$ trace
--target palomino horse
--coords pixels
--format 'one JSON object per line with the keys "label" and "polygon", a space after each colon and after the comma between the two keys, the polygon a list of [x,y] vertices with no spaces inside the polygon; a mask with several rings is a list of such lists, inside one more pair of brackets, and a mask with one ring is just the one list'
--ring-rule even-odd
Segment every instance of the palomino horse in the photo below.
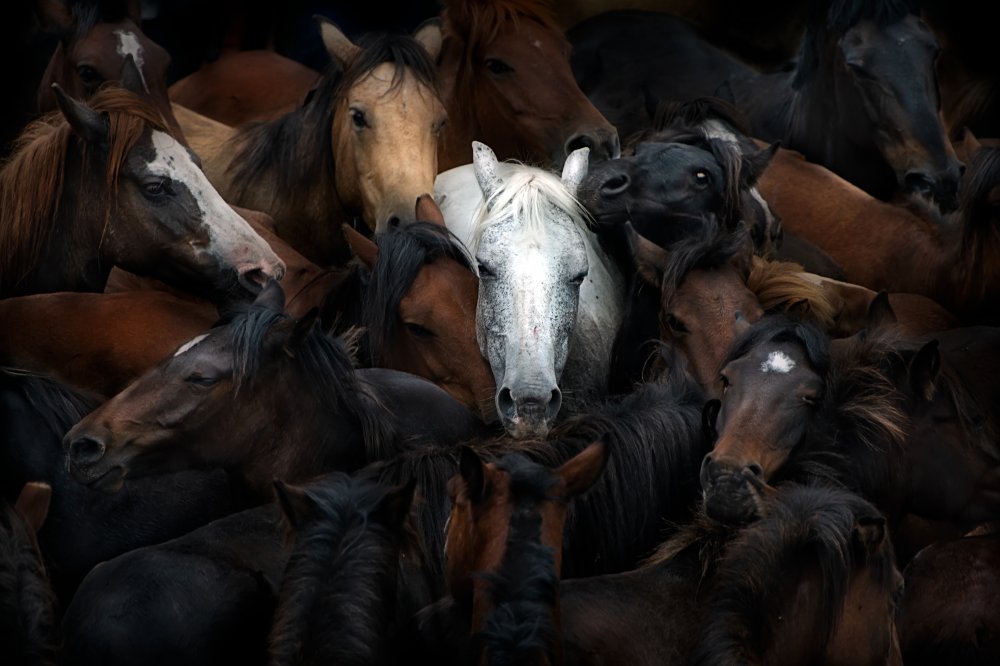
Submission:
{"label": "palomino horse", "polygon": [[[563,531],[569,501],[595,484],[604,467],[607,451],[605,444],[597,441],[553,470],[518,453],[509,453],[494,462],[485,462],[471,449],[463,446],[459,473],[447,483],[452,502],[445,545],[449,588],[460,604],[470,611],[469,625],[480,652],[479,663],[557,664],[562,662],[561,631],[558,614],[554,613],[561,570]],[[526,625],[533,627],[527,634],[518,629]]]}
{"label": "palomino horse", "polygon": [[475,436],[482,422],[434,384],[409,374],[382,369],[355,370],[344,340],[333,339],[317,326],[317,313],[296,321],[285,315],[282,288],[272,281],[253,303],[234,310],[220,325],[180,346],[177,351],[77,424],[64,439],[70,470],[78,481],[99,489],[118,490],[126,477],[189,467],[196,462],[233,469],[253,493],[267,495],[273,477],[296,482],[330,469],[353,470],[370,461],[395,454],[408,438],[435,437],[451,442]]}
{"label": "palomino horse", "polygon": [[172,111],[167,94],[166,79],[170,56],[162,47],[148,38],[142,30],[138,2],[71,3],[60,0],[41,0],[37,5],[40,15],[48,30],[57,34],[60,40],[40,83],[38,95],[38,108],[42,111],[56,110],[58,104],[51,85],[56,82],[71,96],[77,99],[88,99],[106,82],[120,81],[125,61],[131,56],[136,69],[135,92],[143,92],[156,109],[174,137],[184,143],[184,136]]}
{"label": "palomino horse", "polygon": [[497,386],[496,407],[505,429],[516,438],[545,433],[554,422],[562,404],[563,385],[571,399],[578,401],[607,393],[611,342],[621,320],[625,281],[584,221],[585,212],[573,196],[587,169],[587,148],[579,149],[564,164],[562,180],[547,171],[517,164],[500,164],[488,146],[474,141],[474,163],[445,172],[438,176],[434,190],[447,224],[476,259],[480,281],[477,314],[477,335],[481,349],[492,367]]}
{"label": "palomino horse", "polygon": [[470,162],[470,141],[477,140],[491,146],[503,159],[516,158],[533,163],[561,165],[574,150],[587,146],[595,160],[617,157],[620,151],[618,132],[581,92],[569,67],[569,46],[543,0],[447,0],[442,16],[444,37],[438,69],[449,118],[440,147],[440,169],[445,170]]}
{"label": "palomino horse", "polygon": [[360,474],[356,478],[334,471],[302,488],[275,481],[276,496],[283,511],[288,534],[294,544],[282,579],[269,640],[269,664],[276,666],[328,663],[398,664],[406,648],[393,639],[400,625],[396,598],[405,596],[399,571],[412,551],[406,523],[416,484],[410,483],[395,489],[378,484]]}
{"label": "palomino horse", "polygon": [[437,172],[437,138],[445,121],[445,112],[437,94],[432,55],[411,37],[376,33],[355,45],[331,23],[323,21],[319,29],[333,61],[313,92],[299,108],[279,118],[232,129],[177,107],[176,111],[193,149],[202,159],[207,176],[232,203],[267,212],[275,218],[277,233],[308,258],[322,265],[346,263],[351,256],[340,226],[358,214],[376,233],[413,220],[414,203],[419,195],[430,192]]}
{"label": "palomino horse", "polygon": [[256,291],[267,278],[280,278],[285,266],[260,237],[222,199],[194,163],[186,149],[167,132],[158,113],[132,93],[119,89],[102,90],[87,104],[73,100],[56,87],[61,110],[34,123],[21,134],[17,150],[0,172],[3,226],[0,230],[0,296],[67,290],[102,291],[113,265],[219,299]]}
{"label": "palomino horse", "polygon": [[640,568],[622,574],[562,581],[559,599],[567,663],[616,665],[765,663],[770,664],[901,664],[895,626],[895,602],[902,584],[882,517],[870,503],[851,493],[830,488],[791,486],[762,500],[762,519],[737,530],[699,521],[663,545],[658,553]]}
{"label": "palomino horse", "polygon": [[651,12],[617,12],[596,17],[575,27],[569,34],[574,47],[573,68],[582,88],[625,134],[637,130],[645,113],[641,91],[658,99],[680,101],[708,94],[731,99],[749,118],[752,135],[802,152],[812,161],[824,165],[878,198],[889,199],[899,190],[916,193],[935,203],[943,213],[954,209],[961,169],[938,115],[940,103],[934,68],[937,45],[933,34],[906,3],[889,0],[858,2],[851,0],[818,0],[810,10],[798,55],[788,67],[764,75],[704,40],[689,24],[668,15]]}

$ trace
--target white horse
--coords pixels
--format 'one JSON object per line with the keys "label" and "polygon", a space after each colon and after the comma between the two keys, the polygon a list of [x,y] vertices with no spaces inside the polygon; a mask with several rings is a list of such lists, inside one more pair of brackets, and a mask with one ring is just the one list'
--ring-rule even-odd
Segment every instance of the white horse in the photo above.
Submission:
{"label": "white horse", "polygon": [[513,163],[499,163],[490,147],[473,141],[474,162],[439,174],[435,184],[435,199],[439,202],[447,227],[460,238],[474,258],[480,278],[476,328],[479,346],[492,368],[497,386],[496,407],[506,431],[515,437],[546,434],[559,412],[565,392],[569,409],[580,400],[605,394],[608,380],[611,345],[622,318],[625,289],[623,276],[585,224],[585,212],[575,197],[576,188],[587,172],[589,149],[574,150],[564,165],[562,179],[544,170]]}

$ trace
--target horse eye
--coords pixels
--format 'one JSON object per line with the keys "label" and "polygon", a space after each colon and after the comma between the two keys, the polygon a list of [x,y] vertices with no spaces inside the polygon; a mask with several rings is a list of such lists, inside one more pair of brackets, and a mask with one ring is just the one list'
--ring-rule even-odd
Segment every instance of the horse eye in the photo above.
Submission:
{"label": "horse eye", "polygon": [[482,262],[478,262],[478,271],[481,278],[486,277],[495,277],[495,273],[489,266]]}
{"label": "horse eye", "polygon": [[209,387],[213,386],[219,382],[219,379],[215,377],[205,376],[198,374],[192,374],[185,379],[187,383],[203,387]]}
{"label": "horse eye", "polygon": [[725,392],[731,387],[731,383],[728,377],[723,374],[719,374],[719,380],[721,383],[723,388],[723,392]]}
{"label": "horse eye", "polygon": [[515,71],[511,66],[501,60],[494,58],[488,58],[485,62],[486,67],[492,74],[501,75]]}
{"label": "horse eye", "polygon": [[405,322],[405,326],[410,333],[419,338],[430,338],[435,337],[435,334],[427,328],[412,322]]}
{"label": "horse eye", "polygon": [[582,272],[571,278],[570,282],[573,284],[581,284],[588,274],[589,270]]}
{"label": "horse eye", "polygon": [[847,62],[847,65],[850,70],[852,74],[862,79],[873,79],[872,75],[860,64],[856,62]]}
{"label": "horse eye", "polygon": [[805,404],[811,407],[815,407],[818,403],[819,399],[817,395],[811,394],[802,395],[802,399]]}
{"label": "horse eye", "polygon": [[89,87],[95,87],[104,81],[99,73],[93,68],[87,65],[81,65],[83,64],[77,66],[77,72],[84,84]]}
{"label": "horse eye", "polygon": [[144,193],[152,197],[158,197],[168,193],[170,190],[168,182],[166,179],[158,179],[143,183],[142,188]]}
{"label": "horse eye", "polygon": [[352,123],[356,129],[363,129],[369,126],[364,111],[357,109],[351,109],[350,111]]}
{"label": "horse eye", "polygon": [[695,180],[698,185],[707,185],[711,180],[709,175],[705,170],[700,170],[694,173]]}
{"label": "horse eye", "polygon": [[432,134],[439,134],[446,124],[447,122],[447,117],[443,117],[435,122],[432,126]]}
{"label": "horse eye", "polygon": [[668,313],[665,318],[665,323],[672,333],[676,335],[681,335],[687,333],[688,331],[685,325],[674,315]]}

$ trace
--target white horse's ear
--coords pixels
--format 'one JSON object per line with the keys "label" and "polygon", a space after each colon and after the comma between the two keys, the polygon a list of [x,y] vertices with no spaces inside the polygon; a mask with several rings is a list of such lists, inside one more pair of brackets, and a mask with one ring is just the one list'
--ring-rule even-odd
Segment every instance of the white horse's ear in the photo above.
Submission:
{"label": "white horse's ear", "polygon": [[339,28],[339,27],[327,18],[320,15],[313,15],[319,26],[322,40],[329,54],[342,68],[346,68],[354,59],[360,50]]}
{"label": "white horse's ear", "polygon": [[487,205],[487,209],[490,209],[492,196],[504,185],[498,173],[498,161],[492,149],[480,142],[472,141],[474,171]]}
{"label": "white horse's ear", "polygon": [[413,35],[415,40],[425,48],[432,62],[436,62],[441,50],[443,39],[441,21],[439,17],[432,17],[421,24],[416,30]]}
{"label": "white horse's ear", "polygon": [[589,147],[582,147],[573,151],[567,158],[564,164],[561,177],[562,182],[571,193],[575,195],[579,186],[588,173],[589,161]]}

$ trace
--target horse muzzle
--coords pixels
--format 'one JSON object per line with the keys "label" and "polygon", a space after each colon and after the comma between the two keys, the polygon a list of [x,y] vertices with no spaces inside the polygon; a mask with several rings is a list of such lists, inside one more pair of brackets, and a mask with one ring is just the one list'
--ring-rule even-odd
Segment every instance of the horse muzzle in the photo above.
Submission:
{"label": "horse muzzle", "polygon": [[561,392],[557,386],[548,391],[519,391],[516,395],[510,387],[504,386],[497,392],[496,400],[497,412],[504,427],[510,436],[516,439],[522,439],[533,436],[544,437],[553,424],[561,406]]}
{"label": "horse muzzle", "polygon": [[752,463],[743,467],[716,462],[709,453],[703,461],[700,477],[703,493],[705,512],[711,518],[722,523],[733,525],[742,525],[747,524],[761,517],[761,502],[763,490],[766,486],[760,466]]}

